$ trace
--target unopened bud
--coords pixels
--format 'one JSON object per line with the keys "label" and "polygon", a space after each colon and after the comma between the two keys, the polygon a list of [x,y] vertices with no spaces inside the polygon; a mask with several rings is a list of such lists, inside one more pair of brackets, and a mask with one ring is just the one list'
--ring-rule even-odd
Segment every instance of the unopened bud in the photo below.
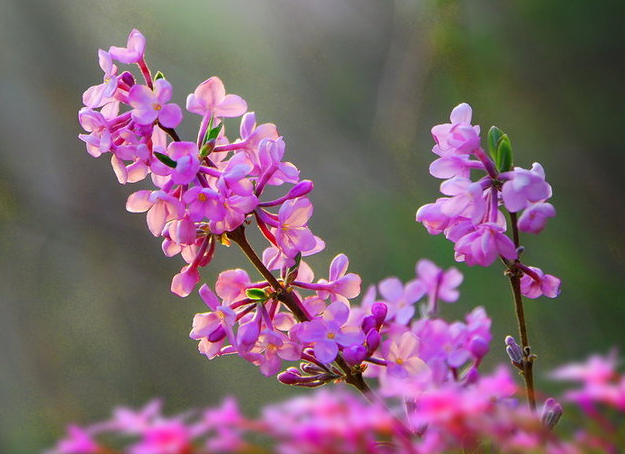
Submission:
{"label": "unopened bud", "polygon": [[371,309],[372,314],[376,319],[377,328],[379,329],[385,321],[387,315],[388,309],[387,305],[383,303],[374,303]]}
{"label": "unopened bud", "polygon": [[560,404],[556,400],[552,398],[548,398],[545,402],[541,414],[541,422],[547,429],[552,430],[556,425],[562,416],[563,410]]}
{"label": "unopened bud", "polygon": [[511,336],[507,336],[505,339],[506,347],[506,351],[511,361],[514,365],[518,367],[522,367],[524,355],[520,346],[516,343],[515,339]]}
{"label": "unopened bud", "polygon": [[483,358],[489,351],[489,344],[485,339],[480,336],[477,336],[470,341],[469,348],[472,354],[478,359]]}
{"label": "unopened bud", "polygon": [[348,347],[343,350],[343,356],[348,365],[353,366],[361,363],[367,356],[367,349],[362,345],[353,345]]}
{"label": "unopened bud", "polygon": [[362,330],[365,333],[367,333],[373,329],[374,331],[377,327],[376,320],[375,316],[371,315],[364,318],[361,324]]}
{"label": "unopened bud", "polygon": [[226,333],[223,327],[221,325],[215,329],[212,333],[207,336],[208,341],[211,342],[217,342],[223,339],[226,335]]}
{"label": "unopened bud", "polygon": [[298,383],[302,377],[299,371],[295,367],[291,367],[286,370],[280,373],[277,377],[280,382],[284,384],[290,385],[294,385]]}
{"label": "unopened bud", "polygon": [[366,338],[366,342],[368,354],[370,355],[377,350],[380,345],[381,341],[381,336],[377,330],[372,330],[367,333]]}
{"label": "unopened bud", "polygon": [[309,193],[314,187],[314,183],[310,180],[303,180],[298,183],[288,192],[287,197],[289,199],[300,197]]}

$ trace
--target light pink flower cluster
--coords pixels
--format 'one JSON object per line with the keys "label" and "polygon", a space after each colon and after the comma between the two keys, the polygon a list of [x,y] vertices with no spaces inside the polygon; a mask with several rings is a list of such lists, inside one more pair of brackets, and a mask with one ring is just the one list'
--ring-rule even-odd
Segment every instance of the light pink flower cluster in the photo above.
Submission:
{"label": "light pink flower cluster", "polygon": [[[436,143],[432,151],[439,157],[429,166],[432,176],[446,180],[439,187],[444,196],[433,203],[422,206],[417,212],[416,219],[424,225],[430,234],[442,234],[454,243],[455,257],[457,261],[473,265],[489,266],[498,258],[514,263],[516,270],[522,273],[522,292],[526,297],[535,298],[542,295],[553,298],[559,294],[560,280],[537,268],[524,265],[520,260],[521,249],[518,243],[518,231],[538,234],[543,230],[549,217],[555,216],[555,208],[546,201],[552,196],[551,186],[545,181],[545,173],[540,163],[534,163],[530,170],[518,167],[512,168],[512,151],[508,136],[494,126],[488,133],[488,155],[480,146],[480,127],[471,125],[472,108],[464,102],[452,110],[449,123],[435,126],[431,131]],[[499,207],[504,207],[511,215],[514,240],[505,235],[509,225]],[[486,173],[475,182],[470,177],[476,172]]]}

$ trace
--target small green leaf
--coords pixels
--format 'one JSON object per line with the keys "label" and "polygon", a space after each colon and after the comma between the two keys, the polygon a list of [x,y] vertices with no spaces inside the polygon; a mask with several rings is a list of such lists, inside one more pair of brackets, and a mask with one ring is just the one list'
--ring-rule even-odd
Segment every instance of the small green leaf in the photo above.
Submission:
{"label": "small green leaf", "polygon": [[216,139],[218,136],[223,126],[223,123],[220,123],[219,125],[209,130],[209,132],[207,137],[207,141],[209,140]]}
{"label": "small green leaf", "polygon": [[247,297],[253,300],[261,300],[263,301],[268,299],[267,295],[264,290],[255,288],[251,288],[246,290],[246,293]]}
{"label": "small green leaf", "polygon": [[175,161],[168,156],[162,153],[158,152],[154,152],[154,154],[161,162],[169,167],[174,168],[176,168],[177,164],[176,161]]}
{"label": "small green leaf", "polygon": [[512,150],[511,143],[508,136],[505,134],[499,138],[497,145],[496,157],[495,161],[497,166],[497,169],[501,172],[506,172],[512,169],[513,163],[513,154]]}
{"label": "small green leaf", "polygon": [[164,74],[160,71],[158,71],[154,76],[154,81],[161,79],[165,79],[165,78]]}
{"label": "small green leaf", "polygon": [[492,159],[496,161],[497,151],[497,146],[499,141],[504,134],[502,130],[493,125],[488,132],[487,137],[487,150]]}

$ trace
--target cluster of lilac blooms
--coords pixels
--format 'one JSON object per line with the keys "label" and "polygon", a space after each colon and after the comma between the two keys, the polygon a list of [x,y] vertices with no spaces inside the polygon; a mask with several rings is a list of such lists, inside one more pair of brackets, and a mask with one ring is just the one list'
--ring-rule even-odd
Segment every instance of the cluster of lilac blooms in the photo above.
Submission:
{"label": "cluster of lilac blooms", "polygon": [[[259,420],[244,419],[231,402],[191,420],[187,416],[164,418],[155,403],[138,412],[119,410],[111,421],[85,429],[74,427],[52,452],[59,454],[118,452],[102,449],[94,437],[106,431],[134,437],[120,452],[132,454],[178,454],[199,452],[250,452],[243,435],[250,432],[265,434],[274,442],[276,452],[395,452],[440,453],[461,447],[477,448],[488,441],[507,452],[525,452],[542,447],[552,454],[578,453],[574,444],[559,441],[551,432],[563,411],[558,401],[545,399],[541,415],[518,403],[520,391],[505,367],[487,375],[479,367],[491,347],[491,321],[483,308],[475,308],[461,321],[450,323],[439,317],[440,302],[457,302],[463,276],[456,268],[443,269],[426,259],[416,262],[414,278],[405,283],[391,276],[361,293],[361,277],[348,271],[349,259],[340,253],[331,262],[326,276],[318,278],[303,258],[321,252],[326,245],[308,227],[314,209],[308,195],[314,187],[291,162],[283,161],[286,143],[272,123],[259,124],[242,97],[227,93],[217,76],[202,82],[186,99],[186,110],[200,117],[196,141],[182,141],[175,129],[183,120],[183,109],[172,101],[172,86],[160,72],[153,75],[145,60],[145,37],[133,29],[125,46],[98,51],[104,81],[86,90],[78,120],[87,133],[80,135],[92,157],[110,154],[113,169],[121,185],[150,178],[155,189],[131,193],[127,203],[128,212],[147,213],[147,229],[162,240],[162,250],[167,257],[180,256],[186,263],[172,281],[171,291],[183,298],[197,291],[208,310],[194,316],[190,337],[198,342],[199,352],[209,358],[236,354],[285,384],[311,388],[343,381],[355,387],[370,403],[343,392],[326,392],[267,409]],[[539,163],[528,170],[513,167],[508,137],[495,128],[488,133],[489,157],[480,146],[479,127],[471,125],[471,108],[463,103],[452,111],[451,123],[433,127],[437,159],[430,168],[433,175],[447,180],[440,186],[445,197],[418,210],[417,218],[432,234],[442,233],[455,244],[456,260],[488,267],[498,256],[517,277],[525,297],[557,296],[560,280],[521,262],[517,231],[539,233],[555,211],[547,201],[552,192]],[[200,270],[213,260],[217,246],[236,244],[261,275],[257,280],[241,268],[221,272],[213,288],[201,282]],[[560,371],[558,377],[600,382],[597,389],[587,387],[566,397],[578,402],[584,398],[623,409],[623,380],[609,394],[607,378],[588,377],[586,366]],[[511,337],[505,341],[511,361],[527,377],[532,358],[524,340],[522,350]],[[254,224],[268,243],[258,255],[244,233]],[[225,119],[241,118],[237,139],[226,137]],[[119,72],[116,63],[138,65],[141,82],[129,71]],[[507,225],[501,206],[511,214],[513,240],[505,235]],[[280,197],[266,197],[266,188],[281,187]],[[487,174],[475,183],[470,179],[472,170]]]}
{"label": "cluster of lilac blooms", "polygon": [[[548,218],[555,216],[555,208],[547,201],[552,195],[551,186],[546,182],[544,168],[535,162],[529,170],[518,167],[512,168],[512,152],[508,136],[496,127],[491,128],[487,137],[488,154],[481,148],[480,127],[471,125],[472,108],[464,102],[452,110],[449,123],[435,126],[431,131],[436,143],[432,151],[439,157],[430,165],[430,175],[444,180],[440,186],[441,193],[447,197],[438,198],[435,203],[424,205],[417,212],[416,219],[424,225],[430,234],[444,234],[446,238],[454,243],[455,259],[468,265],[490,266],[495,260],[514,261],[517,268],[522,272],[521,287],[523,295],[529,298],[536,298],[542,295],[553,298],[559,294],[560,280],[538,268],[525,265],[519,260],[522,249],[506,233],[508,225],[500,206],[509,212],[515,231],[538,234],[545,228]],[[482,177],[476,181],[471,180],[472,170],[481,173]]]}
{"label": "cluster of lilac blooms", "polygon": [[413,430],[407,437],[392,411],[376,403],[371,404],[344,390],[320,390],[308,395],[265,407],[258,418],[248,418],[240,413],[235,401],[227,399],[221,406],[187,412],[170,418],[162,414],[160,401],[155,401],[138,410],[118,407],[109,420],[85,426],[69,425],[66,436],[45,454],[207,454],[211,453],[350,454],[400,453],[435,454],[462,452],[480,453],[557,454],[620,453],[625,445],[623,438],[625,427],[625,376],[616,372],[614,354],[606,357],[594,356],[584,363],[567,365],[552,373],[554,378],[579,382],[580,386],[565,393],[562,402],[568,404],[566,414],[578,412],[585,424],[571,435],[552,430],[563,411],[559,404],[549,398],[540,414],[532,413],[527,407],[514,404],[515,384],[503,365],[492,375],[483,377],[471,387],[443,386],[423,394],[417,406],[409,415]]}

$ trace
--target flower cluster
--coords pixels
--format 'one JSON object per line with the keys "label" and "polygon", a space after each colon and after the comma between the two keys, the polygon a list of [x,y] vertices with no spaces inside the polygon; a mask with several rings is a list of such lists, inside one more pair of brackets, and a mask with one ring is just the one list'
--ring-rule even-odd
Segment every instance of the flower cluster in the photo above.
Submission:
{"label": "flower cluster", "polygon": [[[172,100],[172,86],[159,71],[153,76],[145,60],[145,37],[133,29],[125,46],[98,51],[104,81],[86,90],[78,120],[87,133],[79,135],[92,157],[108,154],[119,183],[134,183],[150,177],[154,189],[137,191],[128,197],[127,210],[147,214],[148,231],[162,240],[162,250],[167,257],[180,255],[186,263],[170,284],[172,292],[184,298],[196,289],[209,310],[194,315],[190,336],[207,359],[235,354],[259,367],[260,372],[286,384],[312,388],[341,380],[355,387],[373,403],[367,405],[346,392],[324,392],[268,408],[256,421],[241,416],[232,400],[193,419],[188,415],[165,418],[156,402],[139,411],[119,409],[111,420],[84,429],[74,425],[51,454],[122,452],[132,454],[185,454],[211,452],[251,452],[258,449],[246,435],[265,435],[278,453],[357,452],[398,452],[436,454],[460,449],[475,452],[487,445],[512,453],[576,454],[598,446],[613,453],[618,441],[581,431],[573,442],[557,438],[551,431],[563,413],[559,401],[544,399],[541,413],[531,411],[537,405],[532,376],[533,355],[529,346],[521,295],[556,297],[561,280],[520,261],[519,232],[539,233],[556,210],[547,201],[552,191],[538,162],[530,170],[513,167],[509,137],[493,126],[487,135],[488,153],[480,147],[479,127],[471,124],[472,109],[465,103],[453,109],[450,123],[433,127],[435,160],[430,167],[431,175],[445,180],[441,185],[442,198],[419,209],[417,217],[432,235],[442,233],[455,244],[455,260],[472,265],[488,266],[501,257],[511,280],[523,346],[506,337],[506,352],[524,377],[530,409],[518,403],[520,390],[504,366],[489,375],[479,369],[491,346],[491,320],[481,306],[471,310],[462,321],[449,322],[439,317],[440,304],[457,302],[463,275],[455,268],[444,269],[425,259],[417,262],[413,278],[406,283],[393,276],[367,288],[361,298],[361,277],[349,271],[349,259],[338,253],[320,279],[303,258],[322,251],[326,244],[308,227],[314,208],[308,196],[314,184],[301,178],[296,165],[284,160],[285,142],[273,123],[258,124],[243,98],[227,92],[217,76],[203,82],[187,97],[185,110],[200,117],[196,141],[183,141],[175,130],[183,119],[183,109]],[[588,364],[564,367],[554,373],[555,378],[582,381],[582,388],[565,394],[563,401],[577,404],[591,420],[607,426],[597,407],[625,410],[625,380],[614,371],[615,360],[592,358]],[[218,244],[236,244],[262,277],[254,280],[243,268],[222,271],[213,287],[201,283],[200,269],[212,262]],[[258,255],[244,233],[254,224],[267,242]],[[105,434],[129,440],[121,451],[112,450],[99,439]],[[226,136],[225,121],[241,118],[235,140]],[[129,71],[119,72],[115,63],[138,65],[144,84]],[[477,181],[470,179],[475,172],[483,173]]]}
{"label": "flower cluster", "polygon": [[[548,399],[539,415],[531,412],[525,407],[517,406],[512,398],[516,388],[509,374],[502,367],[468,389],[451,383],[423,394],[418,403],[408,408],[407,416],[415,430],[405,434],[393,412],[377,404],[369,404],[343,390],[322,391],[265,407],[257,419],[247,418],[240,413],[235,401],[228,399],[220,406],[169,417],[162,414],[160,401],[155,401],[138,410],[118,407],[109,420],[87,426],[69,425],[66,436],[46,454],[99,454],[103,453],[136,454],[190,454],[264,452],[315,454],[390,453],[441,454],[451,452],[498,452],[525,454],[583,454],[593,452],[618,453],[624,442],[619,437],[624,429],[622,384],[625,377],[615,371],[614,358],[593,357],[587,363],[565,366],[553,372],[555,377],[581,380],[586,388],[601,385],[607,390],[608,382],[621,385],[621,391],[612,390],[610,394],[619,395],[621,400],[614,401],[597,392],[586,392],[582,398],[578,391],[568,391],[563,398],[580,404],[588,424],[571,436],[550,431],[562,415],[562,407],[552,399]],[[621,411],[620,426],[605,419],[605,410]]]}
{"label": "flower cluster", "polygon": [[[92,157],[109,153],[117,179],[123,184],[140,181],[149,175],[155,188],[136,192],[129,196],[126,208],[132,212],[147,212],[147,225],[152,235],[162,238],[162,251],[169,257],[180,254],[186,264],[172,280],[171,290],[179,296],[188,296],[201,281],[199,270],[211,262],[217,244],[237,243],[264,277],[256,282],[242,269],[221,272],[213,290],[206,283],[198,291],[210,311],[195,315],[190,337],[199,341],[199,351],[209,358],[234,353],[258,366],[264,375],[276,375],[283,369],[282,361],[304,361],[299,370],[291,366],[278,376],[281,382],[314,387],[341,378],[366,386],[359,376],[370,363],[370,375],[377,376],[393,390],[392,380],[421,374],[441,383],[454,374],[459,381],[463,366],[477,365],[488,349],[490,321],[484,316],[474,316],[469,323],[449,326],[436,318],[439,301],[455,302],[462,276],[455,268],[445,272],[429,261],[418,262],[415,278],[404,286],[397,278],[388,278],[379,284],[380,299],[372,287],[359,307],[349,302],[360,294],[361,278],[348,270],[349,259],[341,253],[332,260],[327,276],[318,280],[303,258],[324,249],[324,242],[312,233],[308,225],[314,207],[307,196],[313,187],[312,181],[300,179],[298,168],[283,160],[286,144],[272,123],[256,125],[256,118],[239,95],[227,94],[221,80],[211,76],[187,96],[186,110],[201,117],[196,142],[182,141],[174,130],[182,120],[182,109],[172,101],[172,86],[159,71],[153,78],[145,59],[145,37],[133,29],[126,47],[98,51],[105,80],[85,92],[78,121],[89,134],[80,135]],[[263,253],[257,256],[245,236],[245,226],[254,223],[269,243]],[[146,84],[139,83],[129,70],[120,74],[114,62],[137,64]],[[224,119],[241,117],[238,139],[227,138]],[[289,185],[280,197],[265,200],[266,187]],[[419,300],[423,320],[413,322]],[[430,339],[445,346],[433,352]],[[426,340],[428,347],[419,348]]]}
{"label": "flower cluster", "polygon": [[[434,203],[424,205],[417,211],[416,219],[424,225],[430,234],[444,234],[447,239],[453,242],[456,260],[470,265],[490,266],[499,256],[507,263],[514,263],[515,270],[523,274],[521,285],[523,294],[531,299],[542,295],[553,298],[559,294],[560,280],[535,267],[526,266],[519,260],[522,249],[518,243],[518,231],[538,234],[543,230],[549,218],[555,216],[555,208],[547,201],[552,195],[551,186],[546,182],[544,168],[535,162],[529,170],[512,166],[512,152],[509,137],[496,127],[491,128],[487,136],[488,154],[480,147],[480,128],[471,124],[472,108],[464,102],[452,110],[449,123],[438,125],[431,129],[436,143],[432,150],[438,157],[430,166],[431,176],[446,180],[441,183],[440,192],[447,197],[440,198]],[[514,240],[506,235],[508,224],[502,212],[501,206],[510,214]],[[471,180],[472,170],[486,174],[476,181]]]}

